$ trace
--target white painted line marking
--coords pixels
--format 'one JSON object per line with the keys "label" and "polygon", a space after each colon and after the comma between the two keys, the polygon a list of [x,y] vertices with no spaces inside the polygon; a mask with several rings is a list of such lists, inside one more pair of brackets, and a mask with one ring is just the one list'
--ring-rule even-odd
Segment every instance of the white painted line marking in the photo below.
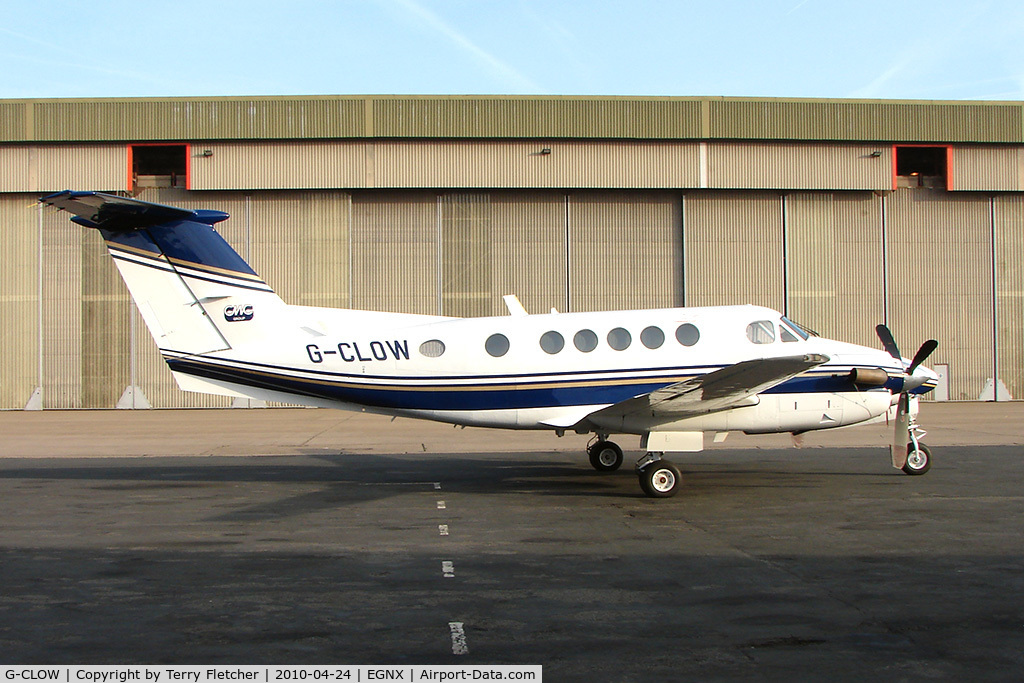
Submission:
{"label": "white painted line marking", "polygon": [[454,655],[466,655],[469,651],[466,641],[466,637],[464,629],[464,624],[461,622],[449,622],[452,644],[452,651]]}
{"label": "white painted line marking", "polygon": [[451,561],[442,561],[442,573],[445,578],[455,578],[454,567],[454,563]]}
{"label": "white painted line marking", "polygon": [[449,536],[449,528],[447,524],[438,525],[439,533],[442,536]]}
{"label": "white painted line marking", "polygon": [[446,502],[442,500],[438,500],[440,501],[437,501],[437,509],[446,509]]}

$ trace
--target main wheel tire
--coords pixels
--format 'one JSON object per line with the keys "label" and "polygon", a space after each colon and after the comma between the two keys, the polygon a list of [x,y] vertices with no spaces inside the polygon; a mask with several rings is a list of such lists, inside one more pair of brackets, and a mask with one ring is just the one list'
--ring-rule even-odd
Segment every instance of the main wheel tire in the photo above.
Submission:
{"label": "main wheel tire", "polygon": [[929,448],[923,443],[919,443],[916,450],[913,442],[907,446],[907,460],[905,464],[902,468],[903,472],[909,475],[920,475],[924,474],[930,469],[931,463],[931,453]]}
{"label": "main wheel tire", "polygon": [[611,472],[617,470],[621,465],[623,461],[623,453],[621,448],[613,442],[605,440],[600,440],[587,449],[591,465],[599,472]]}
{"label": "main wheel tire", "polygon": [[644,467],[638,474],[641,488],[647,496],[655,498],[666,498],[674,496],[677,492],[682,480],[680,472],[674,464],[663,460],[657,460]]}

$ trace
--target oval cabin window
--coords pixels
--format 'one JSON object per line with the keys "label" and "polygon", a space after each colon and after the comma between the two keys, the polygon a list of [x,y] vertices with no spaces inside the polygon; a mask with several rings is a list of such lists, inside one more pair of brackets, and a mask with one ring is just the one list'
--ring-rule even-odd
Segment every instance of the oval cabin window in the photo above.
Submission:
{"label": "oval cabin window", "polygon": [[426,357],[434,358],[439,357],[445,352],[445,346],[442,341],[434,339],[423,342],[420,346],[419,349],[420,354]]}
{"label": "oval cabin window", "polygon": [[540,341],[541,348],[548,354],[558,354],[564,347],[564,339],[562,335],[556,331],[548,331],[541,336]]}
{"label": "oval cabin window", "polygon": [[582,352],[587,353],[594,351],[597,347],[598,343],[598,337],[596,333],[588,329],[583,329],[576,333],[573,339],[574,344],[577,349]]}
{"label": "oval cabin window", "polygon": [[607,336],[607,341],[610,347],[619,351],[627,349],[631,343],[631,335],[626,329],[619,327],[611,330]]}
{"label": "oval cabin window", "polygon": [[676,329],[675,336],[679,344],[689,347],[694,345],[700,340],[700,333],[697,327],[690,323],[684,323]]}
{"label": "oval cabin window", "polygon": [[488,337],[485,343],[485,349],[490,356],[497,357],[503,356],[508,352],[510,345],[508,338],[504,335],[499,333],[495,333]]}

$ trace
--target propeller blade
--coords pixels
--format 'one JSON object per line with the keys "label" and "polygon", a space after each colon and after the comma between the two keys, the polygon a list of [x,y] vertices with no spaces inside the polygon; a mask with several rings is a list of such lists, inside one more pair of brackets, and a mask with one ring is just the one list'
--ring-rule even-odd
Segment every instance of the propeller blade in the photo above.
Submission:
{"label": "propeller blade", "polygon": [[883,324],[876,325],[876,332],[886,351],[894,358],[898,360],[902,360],[902,356],[898,347],[889,328]]}
{"label": "propeller blade", "polygon": [[910,415],[910,398],[908,393],[902,392],[898,398],[896,419],[894,421],[894,437],[890,449],[893,468],[900,469],[906,464],[907,456],[907,448],[910,441],[909,433]]}
{"label": "propeller blade", "polygon": [[938,346],[938,342],[933,339],[924,342],[916,354],[907,370],[907,374],[913,374],[914,370],[924,362]]}

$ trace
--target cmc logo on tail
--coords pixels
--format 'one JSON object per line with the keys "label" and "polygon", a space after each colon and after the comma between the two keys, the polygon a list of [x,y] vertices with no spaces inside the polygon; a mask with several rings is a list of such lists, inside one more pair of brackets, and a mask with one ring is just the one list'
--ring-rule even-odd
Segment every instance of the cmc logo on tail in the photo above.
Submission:
{"label": "cmc logo on tail", "polygon": [[247,321],[252,320],[254,313],[254,309],[252,305],[229,305],[224,308],[224,317],[226,321],[231,322]]}

